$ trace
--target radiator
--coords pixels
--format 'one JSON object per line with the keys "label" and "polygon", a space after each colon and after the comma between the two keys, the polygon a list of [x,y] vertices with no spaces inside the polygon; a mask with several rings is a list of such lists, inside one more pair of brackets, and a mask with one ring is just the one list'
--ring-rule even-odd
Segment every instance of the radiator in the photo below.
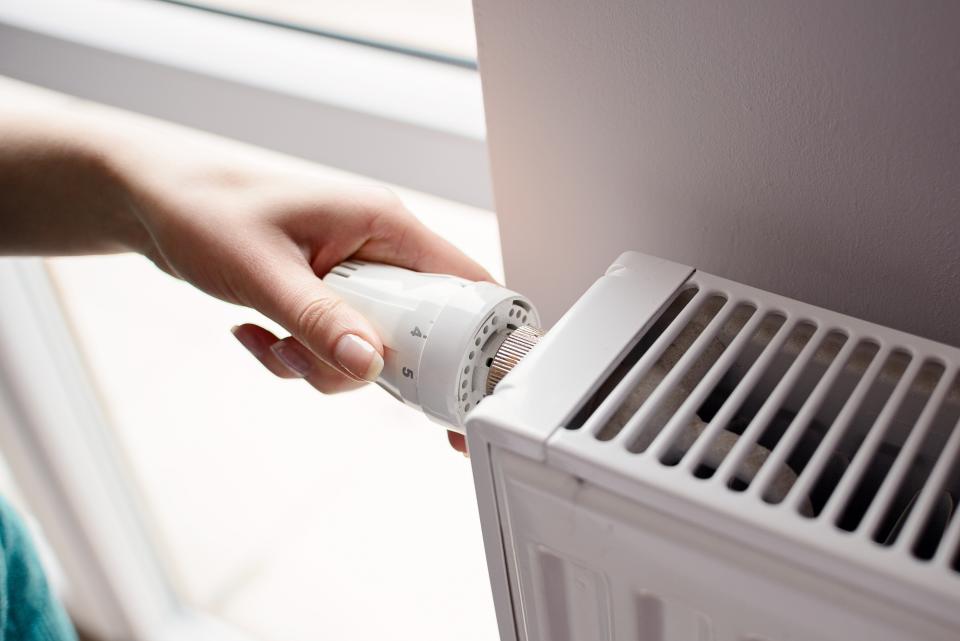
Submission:
{"label": "radiator", "polygon": [[632,252],[623,254],[538,343],[531,342],[491,393],[465,417],[489,569],[501,636],[506,641],[640,640],[645,641],[887,641],[960,639],[960,519],[954,518],[960,487],[960,350],[746,286],[664,260]]}

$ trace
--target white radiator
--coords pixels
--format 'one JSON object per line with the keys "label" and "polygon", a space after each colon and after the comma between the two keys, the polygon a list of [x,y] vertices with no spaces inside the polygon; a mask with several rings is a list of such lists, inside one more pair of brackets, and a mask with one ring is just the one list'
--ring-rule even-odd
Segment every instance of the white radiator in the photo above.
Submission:
{"label": "white radiator", "polygon": [[627,252],[470,414],[466,423],[487,554],[502,639],[532,641],[638,640],[643,641],[887,641],[960,639],[960,519],[953,518],[960,489],[960,350],[764,292],[662,260]]}

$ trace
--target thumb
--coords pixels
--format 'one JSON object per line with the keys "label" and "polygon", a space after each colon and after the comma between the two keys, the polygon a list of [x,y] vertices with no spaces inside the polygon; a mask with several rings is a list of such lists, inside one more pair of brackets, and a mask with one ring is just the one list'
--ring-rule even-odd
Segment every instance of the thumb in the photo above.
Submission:
{"label": "thumb", "polygon": [[265,276],[257,308],[286,329],[319,358],[329,365],[355,380],[375,381],[383,368],[383,346],[376,332],[366,319],[323,283],[306,263],[290,264]]}

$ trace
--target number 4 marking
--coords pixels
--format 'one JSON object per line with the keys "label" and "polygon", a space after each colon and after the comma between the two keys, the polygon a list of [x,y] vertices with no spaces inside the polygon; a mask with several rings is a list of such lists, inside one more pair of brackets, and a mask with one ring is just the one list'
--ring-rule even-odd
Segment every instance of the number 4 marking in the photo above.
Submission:
{"label": "number 4 marking", "polygon": [[413,330],[410,332],[411,336],[416,337],[423,337],[423,335],[421,331],[418,326],[415,326]]}

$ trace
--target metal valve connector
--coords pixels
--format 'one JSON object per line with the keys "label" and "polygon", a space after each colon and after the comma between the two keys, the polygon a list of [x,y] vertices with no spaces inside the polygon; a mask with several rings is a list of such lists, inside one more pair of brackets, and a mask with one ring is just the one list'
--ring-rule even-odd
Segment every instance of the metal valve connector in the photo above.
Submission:
{"label": "metal valve connector", "polygon": [[492,394],[497,385],[524,357],[539,341],[543,335],[542,331],[528,325],[524,325],[511,332],[503,342],[496,353],[493,360],[487,377],[485,391],[487,395]]}

